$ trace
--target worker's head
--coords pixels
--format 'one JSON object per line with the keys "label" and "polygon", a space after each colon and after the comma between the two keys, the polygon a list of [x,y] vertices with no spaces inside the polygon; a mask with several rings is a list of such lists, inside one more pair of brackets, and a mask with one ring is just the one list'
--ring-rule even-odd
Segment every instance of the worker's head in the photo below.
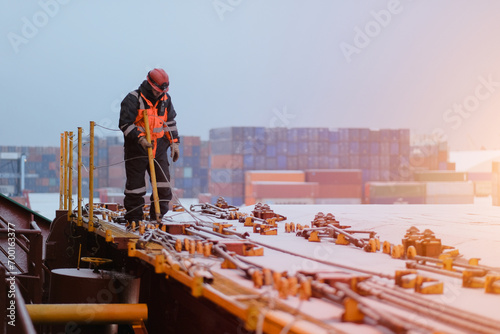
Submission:
{"label": "worker's head", "polygon": [[168,92],[169,82],[169,78],[166,72],[162,69],[155,68],[149,72],[148,71],[147,80],[149,84],[150,84],[152,88],[153,94],[157,97],[164,93]]}

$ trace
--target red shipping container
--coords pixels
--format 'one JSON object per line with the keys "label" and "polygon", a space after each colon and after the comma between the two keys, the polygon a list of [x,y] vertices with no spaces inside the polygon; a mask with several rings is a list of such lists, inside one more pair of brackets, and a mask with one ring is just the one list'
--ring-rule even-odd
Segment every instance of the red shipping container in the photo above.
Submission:
{"label": "red shipping container", "polygon": [[184,168],[180,167],[174,167],[174,178],[183,178],[184,176]]}
{"label": "red shipping container", "polygon": [[232,197],[243,197],[244,191],[244,185],[241,183],[216,183],[210,182],[209,185],[209,193],[213,195],[213,196]]}
{"label": "red shipping container", "polygon": [[314,169],[305,171],[306,177],[306,182],[317,182],[321,185],[359,185],[361,188],[362,182],[362,170],[358,169],[349,170],[331,169],[327,169],[323,170],[319,169]]}
{"label": "red shipping container", "polygon": [[195,146],[200,146],[201,144],[201,138],[196,136],[197,137],[193,137],[192,140],[192,145]]}
{"label": "red shipping container", "polygon": [[108,160],[107,164],[113,164],[121,162],[123,162],[124,158],[124,151],[123,146],[112,146],[108,147]]}
{"label": "red shipping container", "polygon": [[117,188],[124,188],[125,186],[125,179],[123,178],[114,178],[114,177],[108,179],[108,187]]}
{"label": "red shipping container", "polygon": [[243,167],[243,155],[212,155],[211,158],[211,168],[218,169],[242,169]]}
{"label": "red shipping container", "polygon": [[318,183],[310,182],[274,182],[259,181],[255,182],[252,182],[253,196],[251,197],[258,198],[315,198],[318,193]]}
{"label": "red shipping container", "polygon": [[183,150],[183,156],[190,157],[192,156],[192,146],[188,146],[184,145]]}
{"label": "red shipping container", "polygon": [[124,164],[117,164],[119,165],[115,165],[109,166],[108,172],[110,177],[119,178],[125,179],[126,176]]}
{"label": "red shipping container", "polygon": [[[198,202],[201,203],[210,203],[211,201],[211,194],[209,193],[202,193],[198,194]],[[212,202],[211,204],[213,204]]]}
{"label": "red shipping container", "polygon": [[191,146],[193,141],[193,138],[195,137],[189,136],[185,136],[181,137],[181,142],[185,147],[187,146]]}

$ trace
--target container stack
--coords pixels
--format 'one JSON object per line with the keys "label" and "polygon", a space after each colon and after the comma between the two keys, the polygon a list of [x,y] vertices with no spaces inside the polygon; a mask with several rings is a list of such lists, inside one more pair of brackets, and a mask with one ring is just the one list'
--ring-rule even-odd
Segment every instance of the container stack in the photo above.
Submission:
{"label": "container stack", "polygon": [[467,173],[463,172],[440,170],[431,170],[427,171],[414,172],[415,181],[426,182],[426,204],[472,204],[474,201],[474,185],[472,181],[467,181]]}
{"label": "container stack", "polygon": [[25,168],[25,190],[41,192],[59,192],[59,149],[54,147],[1,146],[0,149],[0,172],[3,176],[0,179],[0,192],[8,194],[14,194],[20,191],[20,169],[21,163],[20,161],[22,154],[26,155]]}
{"label": "container stack", "polygon": [[[124,151],[123,144],[115,144],[107,147],[107,156],[108,174],[109,176],[107,180],[108,181],[106,187],[120,189],[123,191],[126,182],[126,178],[124,158]],[[86,176],[88,179],[88,172]],[[104,182],[100,182],[101,184]]]}
{"label": "container stack", "polygon": [[420,143],[411,147],[411,150],[409,163],[411,170],[455,170],[455,164],[448,162],[449,157],[448,144],[445,142],[437,142],[430,140],[425,140]]}
{"label": "container stack", "polygon": [[[210,146],[209,177],[208,192],[213,195],[212,202],[215,203],[216,199],[220,196],[224,197],[228,204],[238,206],[242,205],[244,200],[244,159],[248,168],[254,168],[258,164],[253,158],[257,156],[261,157],[265,146],[261,145],[261,150],[257,152],[256,150],[258,146],[255,144],[258,138],[263,138],[264,133],[263,128],[253,128],[234,127],[230,128],[222,128],[210,130]],[[258,129],[263,129],[260,134]]]}
{"label": "container stack", "polygon": [[[234,205],[240,205],[244,197],[249,199],[246,203],[253,202],[253,189],[244,190],[243,173],[250,170],[295,170],[336,169],[361,171],[361,179],[354,183],[340,184],[344,190],[337,186],[336,192],[328,194],[328,190],[322,190],[325,194],[318,198],[318,202],[342,202],[357,203],[361,201],[364,181],[397,181],[409,179],[409,175],[401,171],[403,165],[408,164],[410,149],[409,129],[395,129],[371,130],[367,128],[353,128],[333,130],[326,128],[290,128],[231,127],[210,130],[211,154],[209,192],[215,197],[221,196],[230,198]],[[331,188],[332,184],[327,183],[323,189]]]}
{"label": "container stack", "polygon": [[173,172],[172,182],[174,187],[182,191],[183,197],[190,198],[196,198],[199,193],[207,192],[208,184],[207,172],[208,158],[208,145],[204,142],[202,151],[202,143],[200,137],[196,136],[181,136],[179,148],[180,150],[180,155],[179,160],[172,164],[171,168]]}

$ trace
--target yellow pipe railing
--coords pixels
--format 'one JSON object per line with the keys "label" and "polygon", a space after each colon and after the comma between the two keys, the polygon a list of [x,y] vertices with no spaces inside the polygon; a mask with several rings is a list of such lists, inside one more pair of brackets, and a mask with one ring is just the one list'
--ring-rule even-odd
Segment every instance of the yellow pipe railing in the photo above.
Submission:
{"label": "yellow pipe railing", "polygon": [[64,153],[64,135],[65,134],[61,133],[60,138],[60,156],[59,183],[60,194],[59,199],[59,210],[63,210],[64,206]]}
{"label": "yellow pipe railing", "polygon": [[67,196],[68,204],[67,203],[68,210],[68,221],[72,220],[71,219],[72,207],[72,189],[73,167],[73,132],[69,132],[69,145],[68,176],[68,198]]}
{"label": "yellow pipe railing", "polygon": [[94,232],[93,215],[93,202],[94,180],[93,176],[94,166],[94,130],[95,122],[91,121],[90,124],[90,136],[89,169],[89,201],[88,232]]}
{"label": "yellow pipe railing", "polygon": [[148,309],[146,304],[27,304],[26,308],[29,314],[33,324],[52,324],[73,322],[77,324],[85,324],[89,325],[100,324],[133,324],[148,320]]}
{"label": "yellow pipe railing", "polygon": [[82,196],[82,128],[78,127],[78,167],[77,171],[78,175],[78,197],[77,199],[78,203],[78,207],[77,226],[82,226],[82,205],[83,201]]}
{"label": "yellow pipe railing", "polygon": [[68,134],[65,130],[64,135],[64,150],[63,169],[63,173],[64,177],[63,182],[63,187],[64,199],[63,201],[65,210],[68,209],[67,204],[67,151],[68,145],[67,141],[68,137]]}

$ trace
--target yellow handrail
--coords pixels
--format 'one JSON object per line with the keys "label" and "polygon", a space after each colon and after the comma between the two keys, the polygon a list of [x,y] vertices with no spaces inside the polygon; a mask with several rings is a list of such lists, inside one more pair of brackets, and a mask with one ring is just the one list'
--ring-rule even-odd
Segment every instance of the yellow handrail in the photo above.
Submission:
{"label": "yellow handrail", "polygon": [[90,136],[89,169],[89,204],[88,229],[89,233],[94,231],[93,216],[93,200],[94,180],[93,176],[94,164],[94,130],[95,122],[91,121],[90,124]]}
{"label": "yellow handrail", "polygon": [[77,197],[78,205],[78,209],[77,226],[82,226],[82,200],[83,202],[82,195],[82,128],[78,126],[78,171],[77,169],[78,175],[78,199]]}

